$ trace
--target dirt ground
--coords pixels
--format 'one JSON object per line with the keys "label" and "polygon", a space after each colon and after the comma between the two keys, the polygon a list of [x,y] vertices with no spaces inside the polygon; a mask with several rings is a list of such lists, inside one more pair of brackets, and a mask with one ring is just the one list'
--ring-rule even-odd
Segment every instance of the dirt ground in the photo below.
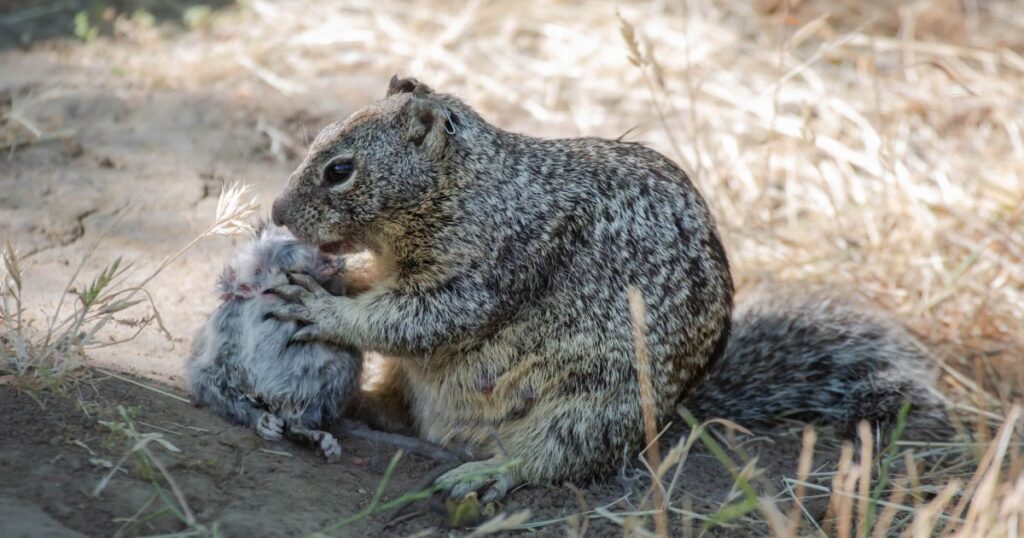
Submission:
{"label": "dirt ground", "polygon": [[[247,429],[229,425],[207,411],[131,383],[99,374],[64,394],[35,394],[0,386],[0,406],[5,412],[5,434],[0,440],[0,535],[7,537],[145,535],[181,532],[186,526],[155,497],[155,478],[131,457],[97,497],[91,493],[131,444],[102,422],[124,423],[117,410],[120,405],[140,432],[160,434],[181,452],[174,452],[150,445],[182,491],[197,520],[209,527],[215,524],[222,536],[301,536],[326,528],[367,507],[396,449],[388,445],[350,438],[335,428],[345,450],[340,463],[327,463],[311,450],[290,444],[265,442]],[[568,487],[530,487],[515,491],[499,509],[510,513],[530,509],[530,521],[541,535],[564,535],[570,523],[564,519],[599,505],[616,512],[634,509],[644,491],[644,480],[624,475],[583,487],[584,506]],[[407,536],[426,529],[442,535],[449,531],[450,517],[441,499],[436,497],[412,504],[388,525],[391,511],[372,515],[325,534],[341,536]],[[685,497],[697,513],[712,510],[729,496],[732,480],[713,456],[699,450],[691,456],[681,476],[677,494]],[[423,487],[420,479],[441,464],[409,453],[399,463],[381,500],[385,502]],[[744,448],[759,455],[759,464],[780,474],[791,474],[793,444],[783,439],[758,438]],[[619,534],[622,529],[599,517],[589,523],[593,532]],[[714,535],[749,535],[749,527],[717,530]],[[824,505],[811,502],[808,508],[820,518]]]}

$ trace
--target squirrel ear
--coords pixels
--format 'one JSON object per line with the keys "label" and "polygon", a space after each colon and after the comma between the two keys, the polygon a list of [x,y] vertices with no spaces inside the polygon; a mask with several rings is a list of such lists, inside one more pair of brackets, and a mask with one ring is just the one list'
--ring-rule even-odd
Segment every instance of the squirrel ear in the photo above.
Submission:
{"label": "squirrel ear", "polygon": [[417,95],[423,95],[433,93],[433,91],[426,85],[411,77],[405,78],[399,78],[397,74],[390,79],[386,97],[402,93],[413,93]]}
{"label": "squirrel ear", "polygon": [[444,103],[428,95],[421,96],[415,91],[403,107],[405,134],[406,140],[423,149],[426,153],[435,157],[440,157],[448,142],[448,137],[454,133],[453,118],[445,107]]}

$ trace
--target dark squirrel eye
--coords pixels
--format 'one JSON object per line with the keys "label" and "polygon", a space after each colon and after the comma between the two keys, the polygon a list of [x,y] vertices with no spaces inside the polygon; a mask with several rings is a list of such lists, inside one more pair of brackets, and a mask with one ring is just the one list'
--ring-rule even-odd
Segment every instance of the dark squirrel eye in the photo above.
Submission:
{"label": "dark squirrel eye", "polygon": [[354,163],[350,160],[339,160],[328,164],[323,174],[323,182],[324,186],[328,187],[341,184],[348,180],[351,176],[354,170]]}

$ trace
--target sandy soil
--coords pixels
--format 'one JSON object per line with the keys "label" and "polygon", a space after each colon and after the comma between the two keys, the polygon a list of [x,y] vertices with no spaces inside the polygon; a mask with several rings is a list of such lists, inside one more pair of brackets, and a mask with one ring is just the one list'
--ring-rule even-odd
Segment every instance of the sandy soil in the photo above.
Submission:
{"label": "sandy soil", "polygon": [[[191,334],[214,307],[213,281],[234,242],[218,237],[199,244],[148,286],[172,338],[150,329],[129,343],[98,350],[90,356],[91,364],[131,375],[178,398],[94,372],[64,392],[0,385],[5,430],[0,437],[0,536],[90,536],[151,534],[181,531],[185,527],[161,499],[152,500],[157,484],[169,495],[165,482],[149,473],[133,455],[98,497],[90,492],[132,443],[99,421],[120,421],[117,406],[125,407],[140,432],[161,434],[181,452],[151,447],[180,487],[200,523],[219,526],[224,536],[267,536],[309,533],[357,512],[368,504],[395,449],[341,436],[345,452],[339,464],[327,464],[309,449],[261,441],[254,433],[225,423],[210,413],[180,401],[182,368]],[[91,276],[117,257],[140,264],[139,275],[184,244],[211,221],[221,181],[241,179],[255,187],[265,206],[281,188],[300,154],[275,149],[261,125],[272,125],[303,145],[304,136],[383,92],[386,74],[368,74],[344,90],[344,97],[316,105],[292,102],[273,91],[239,100],[222,91],[209,93],[137,88],[118,79],[100,57],[71,61],[64,44],[0,53],[0,106],[14,110],[54,138],[22,146],[0,157],[0,239],[16,242],[28,262],[26,299],[36,311],[50,311],[76,265],[104,236],[82,272]],[[500,509],[510,512],[528,508],[541,534],[564,535],[568,523],[562,519],[583,510],[569,487],[530,487],[516,491]],[[675,494],[685,496],[696,512],[713,511],[732,494],[732,480],[715,458],[699,450],[688,459]],[[371,515],[331,535],[408,535],[428,528],[448,533],[445,508],[437,499],[416,505],[395,525],[385,528],[386,515]],[[769,472],[764,482],[778,486],[781,475],[793,475],[798,449],[790,437],[753,439],[742,448]],[[639,505],[645,484],[627,474],[583,489],[587,507],[619,501],[608,509],[622,512]],[[437,463],[409,455],[399,465],[383,498],[387,501],[413,489]],[[619,526],[597,516],[589,525],[596,534],[621,534]],[[721,533],[746,535],[751,529],[738,528]]]}

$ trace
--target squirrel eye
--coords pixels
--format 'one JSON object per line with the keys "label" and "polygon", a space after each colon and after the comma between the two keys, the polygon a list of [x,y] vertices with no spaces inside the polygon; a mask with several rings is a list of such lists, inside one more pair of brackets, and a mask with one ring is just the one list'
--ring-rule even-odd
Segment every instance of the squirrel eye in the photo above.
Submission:
{"label": "squirrel eye", "polygon": [[350,178],[354,170],[354,163],[350,160],[339,160],[328,164],[323,173],[323,186],[329,187],[343,183]]}

